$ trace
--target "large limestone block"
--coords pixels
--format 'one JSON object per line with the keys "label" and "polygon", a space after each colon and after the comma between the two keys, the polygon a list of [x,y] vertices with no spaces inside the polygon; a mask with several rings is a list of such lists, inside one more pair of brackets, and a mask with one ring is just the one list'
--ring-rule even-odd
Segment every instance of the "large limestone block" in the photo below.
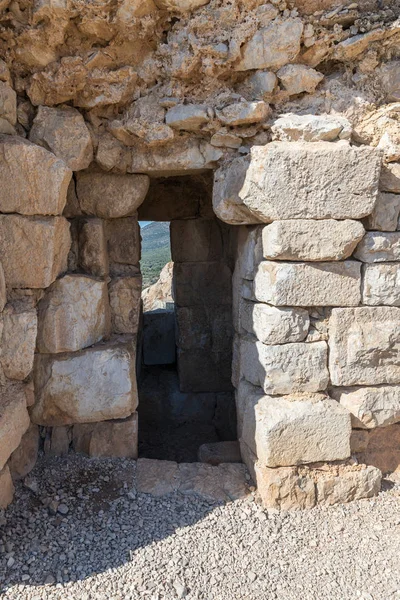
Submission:
{"label": "large limestone block", "polygon": [[39,446],[39,430],[38,426],[31,423],[29,428],[23,436],[18,447],[12,454],[8,463],[12,476],[14,480],[23,479],[35,466],[38,454]]}
{"label": "large limestone block", "polygon": [[139,275],[134,277],[121,277],[111,280],[109,287],[109,292],[111,315],[111,324],[113,333],[122,334],[136,334],[138,330],[141,304],[142,277]]}
{"label": "large limestone block", "polygon": [[397,227],[397,224],[400,212],[400,194],[398,194],[379,192],[377,200],[373,213],[364,219],[364,224],[367,230],[386,231],[395,231]]}
{"label": "large limestone block", "polygon": [[63,272],[67,270],[67,260],[71,242],[68,221],[63,217],[25,217],[17,215],[0,215],[0,253],[6,282],[8,286],[16,288],[46,288]]}
{"label": "large limestone block", "polygon": [[365,265],[363,271],[362,296],[362,303],[368,305],[379,305],[400,306],[400,263],[389,264],[383,264]]}
{"label": "large limestone block", "polygon": [[329,325],[329,367],[332,383],[337,386],[392,384],[400,384],[400,308],[394,307],[360,307],[358,308],[341,308],[333,309]]}
{"label": "large limestone block", "polygon": [[274,70],[278,69],[295,58],[300,50],[300,44],[303,28],[302,20],[295,17],[283,20],[279,19],[274,20],[270,25],[257,31],[249,41],[243,46],[241,59],[235,68],[238,71],[243,71],[257,69],[270,69]]}
{"label": "large limestone block", "polygon": [[241,313],[241,326],[248,332],[253,334],[262,342],[269,345],[303,341],[307,336],[310,323],[308,311],[303,309],[281,308],[253,302],[243,301]]}
{"label": "large limestone block", "polygon": [[180,307],[175,309],[175,315],[177,328],[176,335],[176,343],[178,347],[184,350],[204,348],[216,352],[230,352],[233,332],[231,307],[229,305],[221,306],[205,306]]}
{"label": "large limestone block", "polygon": [[141,254],[140,229],[136,217],[126,217],[126,218],[107,220],[106,227],[106,232],[109,261],[110,273],[112,277],[123,275],[136,275],[139,271],[139,262]]}
{"label": "large limestone block", "polygon": [[54,108],[54,107],[39,106],[38,111],[33,123],[29,136],[30,141],[46,148],[64,161],[72,171],[78,171],[87,168],[93,160],[93,146],[91,136],[83,117],[78,110],[68,106]]}
{"label": "large limestone block", "polygon": [[339,401],[352,414],[352,423],[353,427],[371,429],[378,427],[385,427],[400,421],[400,386],[390,386],[384,385],[382,386],[347,388],[334,388],[332,392],[333,397]]}
{"label": "large limestone block", "polygon": [[263,246],[263,256],[268,259],[303,261],[319,261],[342,260],[349,257],[365,233],[364,228],[360,222],[351,220],[338,221],[330,219],[317,221],[298,219],[277,221],[263,228],[262,234]]}
{"label": "large limestone block", "polygon": [[2,183],[0,190],[0,213],[20,213],[26,215],[57,215],[62,213],[66,202],[68,186],[73,173],[63,161],[47,150],[22,138],[16,136],[0,135],[0,148],[2,159],[0,163],[0,179]]}
{"label": "large limestone block", "polygon": [[361,282],[360,263],[349,260],[344,262],[298,263],[290,263],[266,261],[260,263],[254,281],[254,294],[257,300],[279,306],[351,306],[359,304],[361,295],[360,288]]}
{"label": "large limestone block", "polygon": [[18,305],[18,302],[7,306],[3,313],[1,320],[3,325],[3,336],[0,335],[1,342],[0,351],[0,363],[5,376],[10,379],[23,380],[29,375],[32,370],[33,366],[37,332],[37,314],[35,309],[27,309]]}
{"label": "large limestone block", "polygon": [[124,175],[99,172],[86,172],[77,174],[77,194],[80,206],[84,213],[106,219],[124,217],[134,215],[137,209],[143,201],[149,188],[149,177],[146,175]]}
{"label": "large limestone block", "polygon": [[47,291],[38,308],[38,330],[37,347],[39,352],[48,353],[73,352],[94,344],[98,342],[108,335],[110,330],[110,316],[107,283],[87,276],[77,275],[68,275],[57,280]]}
{"label": "large limestone block", "polygon": [[126,419],[120,419],[95,423],[76,424],[73,428],[73,439],[72,441],[75,452],[81,452],[87,454],[92,457],[111,457],[130,458],[137,459],[138,455],[138,416],[136,412]]}
{"label": "large limestone block", "polygon": [[316,498],[315,483],[311,477],[307,477],[307,473],[299,472],[298,468],[293,466],[289,467],[271,468],[255,463],[255,477],[257,485],[257,489],[260,496],[263,507],[268,509],[283,510],[302,510],[311,508],[316,505]]}
{"label": "large limestone block", "polygon": [[90,218],[84,218],[79,220],[78,231],[79,264],[83,271],[90,275],[98,277],[103,277],[107,275],[109,270],[106,233],[103,220],[98,218]]}
{"label": "large limestone block", "polygon": [[256,455],[261,464],[269,467],[290,466],[312,462],[342,460],[350,457],[350,444],[351,424],[350,413],[334,400],[321,394],[304,394],[278,398],[265,396],[255,405],[253,410],[246,411],[243,428],[242,439]]}
{"label": "large limestone block", "polygon": [[35,383],[36,402],[31,411],[31,418],[34,423],[41,425],[54,426],[101,421],[128,417],[137,408],[137,394],[135,368],[135,340],[125,341],[121,339],[92,347],[78,352],[54,355],[40,354],[36,356],[34,373]]}
{"label": "large limestone block", "polygon": [[248,224],[288,219],[359,219],[371,213],[374,207],[378,191],[379,176],[381,164],[381,154],[378,149],[365,146],[351,147],[347,142],[310,144],[301,142],[273,142],[264,146],[253,146],[249,155],[234,160],[229,164],[216,171],[213,198],[214,211],[221,220],[234,224]]}
{"label": "large limestone block", "polygon": [[224,305],[231,304],[232,300],[231,284],[232,274],[230,269],[225,263],[219,262],[193,262],[189,263],[175,263],[173,277],[175,293],[175,301],[178,306],[217,305]]}
{"label": "large limestone block", "polygon": [[307,142],[328,141],[333,141],[337,139],[350,139],[351,135],[351,125],[347,119],[343,117],[334,115],[311,115],[313,114],[300,115],[289,113],[283,115],[273,122],[271,129],[274,140],[287,141],[296,141],[303,140]]}
{"label": "large limestone block", "polygon": [[241,278],[251,280],[254,278],[255,271],[258,263],[262,261],[262,241],[261,234],[263,229],[259,226],[238,227],[237,240],[237,248],[235,268],[235,275]]}
{"label": "large limestone block", "polygon": [[19,384],[8,384],[0,388],[0,469],[2,469],[10,456],[19,445],[24,434],[27,430],[30,424],[29,415],[26,406],[26,398],[23,385]]}
{"label": "large limestone block", "polygon": [[171,255],[174,262],[184,262],[217,261],[223,258],[224,224],[219,223],[216,219],[194,219],[192,220],[182,220],[172,221],[170,225],[171,249]]}
{"label": "large limestone block", "polygon": [[8,465],[0,471],[0,509],[5,509],[12,502],[14,494],[14,486]]}
{"label": "large limestone block", "polygon": [[262,387],[267,394],[290,394],[296,392],[315,392],[326,389],[329,379],[329,375],[327,367],[327,358],[328,350],[326,342],[300,343],[289,343],[281,345],[266,345],[261,342],[243,339],[241,349],[241,368],[243,376],[253,385]]}
{"label": "large limestone block", "polygon": [[392,261],[396,261],[400,260],[400,232],[392,232],[388,233],[384,232],[377,232],[371,231],[366,233],[364,237],[359,244],[354,254],[355,258],[363,262],[370,263]]}

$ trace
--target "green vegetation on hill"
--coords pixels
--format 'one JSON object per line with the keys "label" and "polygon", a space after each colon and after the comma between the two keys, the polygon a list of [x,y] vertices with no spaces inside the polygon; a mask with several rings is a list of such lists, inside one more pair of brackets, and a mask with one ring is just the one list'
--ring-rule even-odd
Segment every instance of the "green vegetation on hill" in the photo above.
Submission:
{"label": "green vegetation on hill", "polygon": [[143,279],[143,288],[147,287],[157,281],[161,271],[165,264],[171,261],[170,241],[169,222],[153,222],[141,228],[142,244],[141,268]]}

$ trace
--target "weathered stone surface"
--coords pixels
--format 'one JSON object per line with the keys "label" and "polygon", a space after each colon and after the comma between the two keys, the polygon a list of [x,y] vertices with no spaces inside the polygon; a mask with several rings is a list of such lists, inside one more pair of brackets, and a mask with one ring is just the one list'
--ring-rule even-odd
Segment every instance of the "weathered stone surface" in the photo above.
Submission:
{"label": "weathered stone surface", "polygon": [[291,95],[295,95],[304,92],[312,93],[320,82],[324,79],[324,75],[312,68],[305,65],[297,64],[289,64],[280,68],[277,74],[277,76],[287,93]]}
{"label": "weathered stone surface", "polygon": [[29,138],[34,143],[44,147],[52,152],[64,161],[72,171],[78,171],[87,168],[93,159],[93,147],[90,134],[83,117],[78,110],[68,106],[57,108],[51,108],[44,106],[40,106],[30,131]]}
{"label": "weathered stone surface", "polygon": [[38,328],[37,347],[39,352],[48,353],[73,352],[92,345],[98,342],[108,335],[110,330],[110,316],[107,283],[87,276],[77,275],[67,275],[57,281],[47,291],[38,308]]}
{"label": "weathered stone surface", "polygon": [[240,463],[241,461],[240,447],[238,441],[225,441],[219,442],[202,444],[199,448],[198,457],[199,462],[201,462],[216,466],[222,463]]}
{"label": "weathered stone surface", "polygon": [[169,310],[156,310],[144,313],[143,318],[143,360],[145,365],[163,365],[175,363],[176,359],[175,334],[175,316],[173,311]]}
{"label": "weathered stone surface", "polygon": [[383,192],[388,192],[400,194],[400,163],[392,163],[382,167],[379,185],[379,189]]}
{"label": "weathered stone surface", "polygon": [[351,125],[348,120],[344,117],[333,115],[300,115],[288,113],[275,120],[271,128],[274,140],[287,141],[304,141],[308,142],[327,141],[333,141],[337,139],[350,139],[351,135]]}
{"label": "weathered stone surface", "polygon": [[313,480],[305,475],[300,473],[297,467],[292,467],[269,468],[256,462],[255,469],[257,488],[264,508],[271,508],[279,510],[289,510],[308,509],[314,507],[316,503],[316,498],[315,485]]}
{"label": "weathered stone surface", "polygon": [[22,479],[35,467],[39,446],[39,430],[38,426],[31,423],[29,428],[23,436],[17,449],[12,454],[8,463],[13,480]]}
{"label": "weathered stone surface", "polygon": [[133,277],[121,277],[111,280],[109,287],[109,292],[111,315],[111,327],[113,333],[122,334],[136,334],[138,330],[140,311],[141,299],[142,277],[140,275]]}
{"label": "weathered stone surface", "polygon": [[290,394],[296,392],[317,392],[326,388],[329,380],[329,375],[327,367],[327,346],[326,342],[302,343],[291,343],[280,345],[266,345],[261,342],[250,341],[243,339],[241,353],[241,367],[243,376],[253,385],[262,387],[267,394]]}
{"label": "weathered stone surface", "polygon": [[358,308],[333,308],[329,326],[329,367],[332,383],[337,386],[392,384],[400,383],[400,357],[399,353],[400,335],[400,309],[395,307],[362,307]]}
{"label": "weathered stone surface", "polygon": [[0,472],[0,509],[5,509],[12,502],[14,493],[14,486],[12,480],[11,474],[8,466],[5,466]]}
{"label": "weathered stone surface", "polygon": [[170,461],[160,461],[140,458],[137,463],[137,488],[139,492],[151,494],[157,496],[163,496],[176,491],[190,496],[194,495],[209,501],[228,501],[246,497],[248,493],[245,477],[245,466],[240,464],[222,464],[216,466],[200,463],[178,463]]}
{"label": "weathered stone surface", "polygon": [[242,144],[242,138],[232,133],[225,127],[223,127],[214,134],[213,135],[210,140],[211,145],[218,147],[238,149]]}
{"label": "weathered stone surface", "polygon": [[224,241],[224,236],[226,225],[220,223],[215,219],[195,219],[191,220],[177,220],[170,223],[171,252],[173,263],[184,262],[217,261],[223,259]]}
{"label": "weathered stone surface", "polygon": [[163,9],[171,11],[186,12],[192,11],[198,8],[207,4],[211,0],[154,0],[157,7]]}
{"label": "weathered stone surface", "polygon": [[362,303],[368,305],[379,305],[400,306],[400,264],[391,264],[383,264],[365,265],[363,272],[362,297]]}
{"label": "weathered stone surface", "polygon": [[396,231],[398,219],[400,212],[400,194],[397,194],[380,192],[378,195],[375,207],[371,215],[365,218],[364,225],[367,230],[388,231]]}
{"label": "weathered stone surface", "polygon": [[8,84],[4,82],[0,82],[0,117],[5,120],[11,125],[15,125],[17,120],[17,96],[15,91]]}
{"label": "weathered stone surface", "polygon": [[77,194],[80,206],[84,213],[106,219],[119,218],[134,215],[137,209],[144,199],[149,188],[149,179],[147,175],[122,175],[99,172],[86,172],[77,174]]}
{"label": "weathered stone surface", "polygon": [[6,285],[3,267],[2,268],[2,264],[0,261],[0,312],[3,310],[5,305],[6,305],[7,297]]}
{"label": "weathered stone surface", "polygon": [[241,315],[241,325],[246,331],[255,335],[259,340],[265,344],[281,344],[291,342],[299,342],[304,340],[307,336],[310,323],[308,311],[303,309],[279,308],[262,304],[244,301],[242,306]]}
{"label": "weathered stone surface", "polygon": [[7,305],[1,318],[3,326],[3,336],[0,335],[1,342],[0,351],[0,363],[5,376],[10,379],[21,380],[25,379],[32,370],[33,366],[37,332],[37,314],[35,309],[27,309],[17,303]]}
{"label": "weathered stone surface", "polygon": [[4,213],[20,213],[26,215],[57,215],[62,213],[66,202],[68,185],[71,179],[72,173],[65,163],[50,152],[22,138],[16,136],[0,135],[0,149],[2,157],[0,164],[0,177],[2,184],[0,191],[0,211]]}
{"label": "weathered stone surface", "polygon": [[258,226],[238,227],[237,240],[237,247],[235,267],[235,274],[241,278],[251,280],[254,278],[255,271],[258,264],[262,259],[262,228]]}
{"label": "weathered stone surface", "polygon": [[343,406],[349,410],[352,416],[352,424],[354,428],[361,428],[372,429],[378,427],[385,427],[400,421],[400,386],[384,386],[348,388],[333,388],[332,394],[334,398],[340,402]]}
{"label": "weathered stone surface", "polygon": [[221,220],[234,224],[249,224],[284,219],[358,219],[372,212],[376,200],[381,162],[381,155],[379,150],[365,146],[359,147],[350,147],[346,142],[310,144],[299,142],[273,142],[264,146],[253,146],[249,156],[236,159],[216,172],[213,199],[214,211]]}
{"label": "weathered stone surface", "polygon": [[87,454],[92,457],[116,457],[137,459],[138,427],[138,416],[135,411],[129,418],[95,423],[77,424],[73,426],[73,447],[76,452],[81,452]]}
{"label": "weathered stone surface", "polygon": [[344,262],[318,263],[290,263],[266,261],[260,263],[254,281],[254,293],[257,300],[279,306],[347,306],[358,305],[360,301],[360,286],[361,282],[360,263],[349,260]]}
{"label": "weathered stone surface", "polygon": [[217,305],[224,305],[231,304],[231,285],[232,273],[226,263],[218,262],[193,262],[191,263],[176,263],[174,266],[174,277],[175,301],[178,306]]}
{"label": "weathered stone surface", "polygon": [[334,400],[321,394],[290,395],[286,398],[276,398],[264,395],[251,410],[245,410],[242,439],[256,455],[261,464],[268,467],[289,466],[320,461],[330,461],[346,459],[350,456],[350,444],[351,424],[350,413]]}
{"label": "weathered stone surface", "polygon": [[72,426],[58,426],[56,427],[52,427],[50,432],[46,437],[44,444],[44,453],[53,456],[67,456],[69,452],[72,439]]}
{"label": "weathered stone surface", "polygon": [[48,355],[40,354],[36,356],[34,373],[35,383],[36,402],[31,411],[32,422],[42,425],[55,426],[101,421],[128,417],[137,407],[137,395],[135,369],[135,350],[134,341],[117,340],[71,354]]}
{"label": "weathered stone surface", "polygon": [[[246,411],[253,411],[254,416],[254,407],[264,395],[264,393],[262,389],[251,384],[243,378],[238,382],[235,393],[235,397],[237,420],[237,431],[238,439],[242,442],[243,427],[244,419]],[[248,464],[244,457],[242,459]]]}
{"label": "weathered stone surface", "polygon": [[356,465],[349,468],[339,466],[336,473],[330,469],[322,470],[322,474],[317,474],[316,481],[316,485],[318,504],[328,506],[340,503],[347,502],[364,498],[369,498],[378,494],[380,490],[381,486],[382,473],[379,469],[371,466]]}
{"label": "weathered stone surface", "polygon": [[356,453],[356,459],[360,462],[377,467],[383,473],[400,472],[400,424],[394,424],[387,427],[377,428],[368,431],[362,430],[366,437],[364,440],[363,449],[359,448],[360,451]]}
{"label": "weathered stone surface", "polygon": [[195,348],[182,350],[178,348],[177,358],[180,386],[181,392],[223,392],[232,390],[231,379],[232,374],[231,367],[231,357],[230,353],[212,351],[208,348]]}
{"label": "weathered stone surface", "polygon": [[104,223],[100,218],[87,218],[79,219],[78,231],[79,265],[87,274],[98,277],[103,277],[108,274],[109,266],[108,262],[107,243]]}
{"label": "weathered stone surface", "polygon": [[252,90],[256,97],[262,97],[266,94],[272,94],[277,86],[277,78],[274,72],[268,71],[256,71],[250,75],[246,79],[246,83]]}
{"label": "weathered stone surface", "polygon": [[337,221],[333,219],[317,221],[299,219],[276,221],[262,229],[263,255],[267,259],[317,261],[342,260],[349,257],[358,243],[362,238],[365,232],[364,228],[360,222],[351,220]]}
{"label": "weathered stone surface", "polygon": [[238,103],[230,104],[223,108],[217,111],[217,117],[224,125],[231,126],[247,125],[261,122],[266,120],[270,113],[269,105],[263,101],[249,102],[242,101]]}
{"label": "weathered stone surface", "polygon": [[19,384],[8,384],[0,388],[0,469],[3,469],[9,457],[19,445],[24,434],[27,430],[30,424],[29,417],[26,407],[26,398],[23,385]]}
{"label": "weathered stone surface", "polygon": [[294,18],[290,18],[285,20],[276,19],[268,26],[257,31],[249,41],[243,46],[241,59],[237,65],[235,70],[242,71],[257,69],[278,69],[295,58],[298,54],[300,50],[300,42],[303,29],[303,25],[300,19]]}
{"label": "weathered stone surface", "polygon": [[46,288],[63,272],[67,270],[67,259],[71,241],[68,221],[63,217],[24,217],[17,215],[0,215],[0,252],[5,278],[7,285],[16,288]]}
{"label": "weathered stone surface", "polygon": [[126,217],[126,218],[107,220],[106,227],[106,232],[109,261],[110,273],[112,277],[123,275],[136,275],[139,271],[140,249],[140,231],[137,219],[136,217]]}
{"label": "weathered stone surface", "polygon": [[390,232],[392,233],[370,231],[366,233],[364,237],[358,246],[354,254],[355,258],[364,262],[370,263],[392,261],[400,260],[400,232]]}
{"label": "weathered stone surface", "polygon": [[143,290],[142,294],[143,312],[160,309],[165,309],[171,307],[174,302],[172,289],[173,277],[173,262],[168,262],[163,268],[160,273],[159,278],[156,282]]}
{"label": "weathered stone surface", "polygon": [[200,105],[191,104],[185,105],[179,104],[168,110],[166,116],[166,124],[176,129],[190,131],[195,131],[200,129],[202,125],[203,125],[209,121],[209,117],[207,111],[207,107]]}

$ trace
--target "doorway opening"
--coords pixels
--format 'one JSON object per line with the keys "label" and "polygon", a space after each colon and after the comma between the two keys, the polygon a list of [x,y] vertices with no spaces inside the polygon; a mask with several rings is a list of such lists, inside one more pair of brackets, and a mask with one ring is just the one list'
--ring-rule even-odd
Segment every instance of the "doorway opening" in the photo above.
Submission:
{"label": "doorway opening", "polygon": [[233,329],[232,314],[232,281],[235,228],[219,221],[213,213],[211,200],[212,182],[208,175],[197,175],[153,180],[147,198],[139,210],[142,242],[141,267],[143,281],[141,326],[138,337],[139,457],[187,462],[197,462],[200,447],[205,443],[236,440],[236,418],[231,373]]}

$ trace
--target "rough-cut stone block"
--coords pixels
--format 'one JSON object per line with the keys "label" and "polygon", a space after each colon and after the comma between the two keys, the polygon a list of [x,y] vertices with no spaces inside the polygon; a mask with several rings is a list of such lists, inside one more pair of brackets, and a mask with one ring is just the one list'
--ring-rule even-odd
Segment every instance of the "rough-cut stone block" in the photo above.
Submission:
{"label": "rough-cut stone block", "polygon": [[22,437],[29,427],[30,421],[26,406],[26,399],[23,384],[8,384],[0,388],[0,469],[3,469],[9,457],[20,444]]}
{"label": "rough-cut stone block", "polygon": [[361,283],[360,262],[348,260],[343,262],[317,263],[290,263],[267,261],[262,262],[259,266],[254,281],[254,294],[257,300],[279,306],[353,306],[359,304],[361,296],[360,287]]}
{"label": "rough-cut stone block", "polygon": [[338,466],[336,474],[333,469],[326,468],[326,470],[316,474],[316,485],[318,504],[327,506],[375,496],[379,493],[381,486],[382,473],[379,469],[372,466],[364,466],[363,464],[347,468]]}
{"label": "rough-cut stone block", "polygon": [[14,486],[8,465],[0,471],[0,509],[5,509],[12,502],[14,493]]}
{"label": "rough-cut stone block", "polygon": [[354,255],[358,260],[369,263],[392,261],[400,260],[400,232],[392,232],[388,233],[384,232],[367,232],[362,240],[358,245]]}
{"label": "rough-cut stone block", "polygon": [[221,260],[223,256],[223,244],[224,224],[220,224],[216,219],[209,220],[193,219],[194,220],[176,221],[172,221],[170,226],[171,246],[171,251],[172,259],[175,263],[182,262],[198,262],[203,261],[208,262]]}
{"label": "rough-cut stone block", "polygon": [[57,427],[52,427],[50,432],[46,437],[44,444],[44,452],[52,456],[67,456],[69,452],[70,447],[72,440],[72,426],[59,426]]}
{"label": "rough-cut stone block", "polygon": [[371,215],[365,218],[364,223],[366,230],[387,231],[396,231],[398,219],[400,212],[400,194],[386,193],[380,192],[378,195],[375,207]]}
{"label": "rough-cut stone block", "polygon": [[333,397],[349,410],[352,416],[352,424],[354,428],[361,428],[372,429],[378,427],[385,427],[400,421],[400,386],[384,386],[347,388],[333,388],[332,393]]}
{"label": "rough-cut stone block", "polygon": [[109,220],[106,224],[107,245],[109,254],[110,272],[112,276],[127,275],[135,275],[138,271],[138,265],[140,258],[140,231],[137,219],[136,217],[126,217],[128,218],[115,219]]}
{"label": "rough-cut stone block", "polygon": [[343,117],[334,115],[310,115],[312,114],[301,115],[287,113],[275,120],[271,128],[273,139],[283,141],[296,141],[303,140],[307,142],[328,141],[333,141],[337,139],[350,139],[351,135],[351,125],[347,119]]}
{"label": "rough-cut stone block", "polygon": [[289,219],[359,219],[372,212],[377,197],[381,158],[380,151],[375,148],[365,147],[351,147],[346,142],[309,144],[301,142],[273,142],[264,146],[253,146],[248,156],[236,159],[216,172],[213,199],[214,211],[221,220],[234,224],[248,224]]}
{"label": "rough-cut stone block", "polygon": [[177,357],[180,388],[182,392],[218,392],[231,391],[232,387],[231,382],[231,356],[225,352],[214,352],[207,348],[194,348],[186,350],[178,349],[178,355]]}
{"label": "rough-cut stone block", "polygon": [[198,457],[199,462],[201,462],[216,466],[222,463],[241,463],[241,458],[240,447],[238,441],[224,441],[222,442],[218,442],[202,444],[199,448]]}
{"label": "rough-cut stone block", "polygon": [[303,25],[301,19],[295,18],[290,18],[283,20],[275,20],[269,25],[257,31],[249,41],[243,45],[241,59],[235,68],[238,71],[242,71],[258,69],[270,69],[274,70],[278,69],[295,58],[300,50],[300,42],[303,29]]}
{"label": "rough-cut stone block", "polygon": [[101,219],[95,218],[86,218],[79,221],[78,230],[79,264],[83,271],[90,275],[98,277],[103,277],[107,275],[109,270],[106,235],[104,223]]}
{"label": "rough-cut stone block", "polygon": [[133,413],[137,406],[137,395],[135,369],[135,340],[125,341],[121,339],[74,353],[53,355],[40,354],[36,356],[34,373],[36,402],[31,411],[32,421],[40,425],[55,426],[123,418]]}
{"label": "rough-cut stone block", "polygon": [[393,472],[400,473],[400,424],[396,423],[387,427],[377,428],[368,431],[362,430],[367,437],[364,441],[363,448],[359,448],[360,451],[356,453],[356,457],[359,462],[374,466],[381,470],[384,474]]}
{"label": "rough-cut stone block", "polygon": [[37,458],[39,446],[39,430],[38,426],[31,423],[29,428],[23,436],[17,449],[12,454],[8,463],[12,476],[13,480],[23,479],[35,466]]}
{"label": "rough-cut stone block", "polygon": [[6,282],[8,286],[16,288],[46,288],[63,272],[67,270],[67,261],[71,240],[68,221],[63,217],[24,217],[17,215],[0,215],[0,253]]}
{"label": "rough-cut stone block", "polygon": [[137,209],[144,199],[149,188],[149,177],[146,175],[123,175],[100,172],[83,172],[77,174],[77,194],[80,206],[84,213],[106,219],[124,217],[134,215]]}
{"label": "rough-cut stone block", "polygon": [[209,121],[209,117],[207,111],[207,107],[202,105],[190,104],[186,105],[178,104],[167,111],[165,120],[166,124],[173,128],[180,130],[192,131],[196,131],[200,129],[202,125],[203,125]]}
{"label": "rough-cut stone block", "polygon": [[78,110],[68,106],[59,108],[39,106],[38,111],[29,134],[29,140],[48,149],[65,162],[72,171],[76,171],[87,168],[93,159],[93,148],[91,136],[83,117]]}
{"label": "rough-cut stone block", "polygon": [[111,280],[109,287],[109,292],[111,315],[111,325],[113,333],[122,334],[136,334],[138,330],[141,302],[142,277],[139,275],[134,277],[121,277]]}
{"label": "rough-cut stone block", "polygon": [[290,260],[297,261],[319,261],[342,260],[349,257],[365,233],[364,228],[360,222],[351,220],[337,221],[333,219],[317,221],[298,219],[294,220],[276,221],[262,229],[263,256],[268,259]]}
{"label": "rough-cut stone block", "polygon": [[392,384],[400,383],[400,308],[394,307],[361,307],[359,308],[341,308],[333,309],[329,325],[329,367],[332,383],[337,386]]}
{"label": "rough-cut stone block", "polygon": [[1,318],[3,325],[3,336],[0,335],[1,342],[0,351],[0,363],[5,376],[10,379],[23,380],[28,376],[33,367],[34,356],[37,332],[37,314],[35,309],[26,309],[17,303],[7,305]]}
{"label": "rough-cut stone block", "polygon": [[[257,223],[283,219],[293,219],[360,218],[368,214],[373,210],[377,194],[380,165],[380,152],[370,147],[354,148],[345,143],[332,144],[327,142],[317,144],[276,142],[262,146],[254,146],[248,156],[236,159],[216,172],[213,202],[216,215],[223,220],[235,224]],[[352,164],[351,172],[348,171],[348,164]],[[341,181],[341,186],[337,187],[337,181]]]}
{"label": "rough-cut stone block", "polygon": [[244,379],[241,379],[238,383],[235,393],[235,397],[237,420],[237,434],[240,441],[242,439],[243,425],[246,411],[252,411],[254,416],[254,407],[264,395],[263,390],[259,387],[254,386]]}
{"label": "rough-cut stone block", "polygon": [[313,93],[318,84],[324,79],[324,75],[312,68],[306,65],[296,64],[288,64],[281,67],[277,73],[277,76],[281,84],[289,95],[296,95],[304,92]]}
{"label": "rough-cut stone block", "polygon": [[16,93],[11,86],[1,80],[0,85],[0,115],[1,119],[5,120],[11,125],[16,125],[17,117],[17,97]]}
{"label": "rough-cut stone block", "polygon": [[197,349],[202,348],[215,352],[223,352],[230,353],[232,340],[232,321],[231,308],[229,305],[221,306],[204,306],[181,307],[175,310],[176,323],[177,327],[176,338],[176,342],[178,347],[183,350]]}
{"label": "rough-cut stone block", "polygon": [[379,185],[379,189],[383,192],[389,192],[391,193],[400,194],[400,163],[392,163],[383,166],[381,172],[380,180]]}
{"label": "rough-cut stone block", "polygon": [[[210,172],[199,175],[192,175],[186,176],[150,179],[150,187],[145,199],[138,209],[139,221],[154,220],[167,222],[175,220],[190,219],[194,219],[200,216],[205,216],[214,217],[211,200],[212,190],[212,174]],[[207,214],[202,214],[207,209]]]}
{"label": "rough-cut stone block", "polygon": [[296,392],[317,392],[326,388],[329,380],[329,375],[327,367],[327,346],[326,342],[300,343],[291,343],[280,345],[266,345],[261,342],[243,340],[241,351],[241,368],[243,376],[253,385],[262,387],[267,394],[290,394]]}
{"label": "rough-cut stone block", "polygon": [[272,468],[256,463],[255,466],[255,477],[257,485],[257,489],[260,496],[263,507],[278,510],[289,510],[310,509],[316,505],[316,497],[315,484],[312,478],[307,476],[306,472],[300,473],[298,468],[293,466],[288,467]]}
{"label": "rough-cut stone block", "polygon": [[346,459],[350,456],[350,444],[351,424],[350,413],[334,400],[321,394],[305,394],[278,398],[266,396],[260,399],[253,409],[245,411],[242,439],[256,455],[261,464],[269,467],[288,466],[321,461],[330,461]]}
{"label": "rough-cut stone block", "polygon": [[244,279],[253,280],[255,272],[258,263],[262,261],[262,228],[258,226],[238,228],[237,247],[235,270],[236,275]]}
{"label": "rough-cut stone block", "polygon": [[227,105],[221,109],[216,111],[218,119],[226,126],[233,126],[248,125],[261,122],[266,120],[270,113],[269,105],[263,101],[258,101],[252,102],[242,101]]}
{"label": "rough-cut stone block", "polygon": [[138,417],[136,412],[127,418],[109,421],[105,421],[97,423],[77,424],[73,426],[73,447],[76,452],[81,452],[87,454],[92,457],[116,457],[137,459],[138,453],[137,449],[138,437]]}
{"label": "rough-cut stone block", "polygon": [[2,183],[0,191],[0,213],[20,213],[26,215],[57,215],[62,213],[66,202],[68,185],[71,179],[72,173],[64,162],[45,149],[17,136],[0,135],[0,150],[2,158],[0,165],[0,179]]}
{"label": "rough-cut stone block", "polygon": [[241,326],[248,332],[254,334],[259,340],[265,344],[281,344],[291,342],[299,342],[304,340],[307,336],[310,323],[308,311],[303,309],[279,308],[262,304],[245,301],[243,302],[240,318]]}
{"label": "rough-cut stone block", "polygon": [[38,311],[38,330],[37,347],[39,352],[50,353],[73,352],[92,345],[102,340],[110,331],[110,316],[107,283],[87,276],[75,275],[67,275],[53,283],[39,304]]}
{"label": "rough-cut stone block", "polygon": [[232,273],[228,266],[224,263],[220,262],[193,262],[191,263],[178,263],[174,265],[174,275],[175,301],[178,306],[217,305],[222,305],[231,304],[232,299],[231,288]]}
{"label": "rough-cut stone block", "polygon": [[176,359],[175,334],[175,316],[173,311],[165,310],[157,310],[144,313],[143,318],[143,360],[145,365],[163,365],[175,363]]}
{"label": "rough-cut stone block", "polygon": [[391,264],[383,264],[365,265],[363,272],[362,295],[362,303],[368,305],[379,305],[400,306],[400,264]]}

